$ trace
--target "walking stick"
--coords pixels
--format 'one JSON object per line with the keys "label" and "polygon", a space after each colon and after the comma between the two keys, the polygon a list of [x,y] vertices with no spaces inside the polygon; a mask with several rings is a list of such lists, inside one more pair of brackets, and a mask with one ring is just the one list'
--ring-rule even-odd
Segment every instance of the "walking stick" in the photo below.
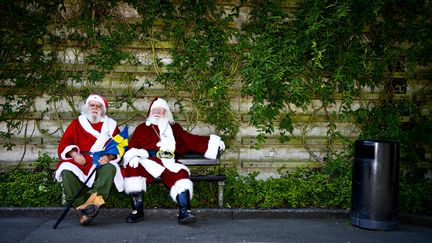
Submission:
{"label": "walking stick", "polygon": [[83,189],[89,180],[92,176],[100,167],[101,166],[96,166],[96,167],[91,173],[78,191],[73,198],[68,204],[60,216],[57,220],[53,227],[53,229],[56,229],[57,227],[63,219],[64,219],[70,208],[78,196],[82,193]]}

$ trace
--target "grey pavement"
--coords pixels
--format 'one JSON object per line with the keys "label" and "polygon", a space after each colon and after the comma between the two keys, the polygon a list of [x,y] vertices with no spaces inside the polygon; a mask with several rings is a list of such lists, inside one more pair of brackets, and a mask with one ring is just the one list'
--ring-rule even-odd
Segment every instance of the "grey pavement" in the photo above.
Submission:
{"label": "grey pavement", "polygon": [[83,227],[78,224],[78,219],[71,211],[55,230],[53,227],[63,208],[0,208],[0,242],[77,242],[81,243],[90,242],[215,242],[392,242],[432,242],[432,218],[412,215],[403,215],[398,217],[399,225],[396,230],[388,231],[381,231],[364,229],[351,225],[348,211],[344,210],[312,209],[262,209],[195,209],[194,213],[198,216],[198,222],[191,225],[177,225],[176,217],[177,209],[145,209],[145,220],[132,224],[125,223],[125,219],[128,214],[128,209],[102,209],[91,225]]}

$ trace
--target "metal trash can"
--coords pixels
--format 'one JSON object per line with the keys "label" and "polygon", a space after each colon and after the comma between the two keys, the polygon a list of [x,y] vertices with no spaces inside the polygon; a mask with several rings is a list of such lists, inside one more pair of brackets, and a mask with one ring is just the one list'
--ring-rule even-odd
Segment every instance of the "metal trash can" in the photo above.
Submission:
{"label": "metal trash can", "polygon": [[355,153],[352,182],[351,221],[352,225],[367,229],[380,230],[393,230],[397,228],[398,222],[396,218],[397,214],[397,204],[399,177],[399,144],[395,142],[374,140],[357,140],[355,143]]}

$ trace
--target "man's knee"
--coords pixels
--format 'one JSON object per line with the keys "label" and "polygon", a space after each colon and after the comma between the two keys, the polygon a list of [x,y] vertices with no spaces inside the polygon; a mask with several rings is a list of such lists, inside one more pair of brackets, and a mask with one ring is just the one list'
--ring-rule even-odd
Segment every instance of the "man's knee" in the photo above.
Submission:
{"label": "man's knee", "polygon": [[99,171],[101,171],[101,173],[109,173],[113,175],[115,175],[116,171],[116,167],[113,165],[109,163],[106,164],[100,167]]}
{"label": "man's knee", "polygon": [[64,178],[76,177],[74,173],[72,171],[68,170],[64,170],[61,172],[61,176],[63,179],[64,181]]}

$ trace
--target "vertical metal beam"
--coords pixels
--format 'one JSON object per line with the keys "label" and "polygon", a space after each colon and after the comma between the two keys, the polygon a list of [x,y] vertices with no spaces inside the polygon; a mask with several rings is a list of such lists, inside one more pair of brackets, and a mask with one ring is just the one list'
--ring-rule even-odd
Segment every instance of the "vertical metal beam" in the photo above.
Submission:
{"label": "vertical metal beam", "polygon": [[218,206],[221,208],[225,207],[224,206],[224,197],[223,199],[224,188],[225,182],[223,181],[219,181],[218,184]]}

